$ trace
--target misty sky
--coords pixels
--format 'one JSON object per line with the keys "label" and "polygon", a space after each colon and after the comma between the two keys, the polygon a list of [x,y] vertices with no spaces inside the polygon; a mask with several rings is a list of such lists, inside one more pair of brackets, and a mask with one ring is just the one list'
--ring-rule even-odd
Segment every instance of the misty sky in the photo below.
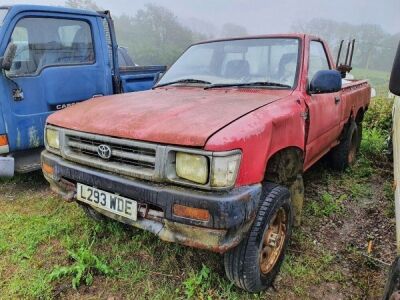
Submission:
{"label": "misty sky", "polygon": [[[249,33],[255,34],[270,33],[278,33],[290,31],[292,24],[297,21],[308,20],[317,17],[349,22],[353,24],[372,23],[381,25],[384,30],[392,34],[400,32],[400,0],[277,0],[160,0],[95,0],[99,7],[111,10],[113,14],[119,15],[123,13],[133,15],[148,2],[168,7],[182,20],[187,20],[193,18],[200,19],[218,26],[230,22],[245,26]],[[64,0],[0,0],[0,4],[27,3],[57,5],[62,5]]]}

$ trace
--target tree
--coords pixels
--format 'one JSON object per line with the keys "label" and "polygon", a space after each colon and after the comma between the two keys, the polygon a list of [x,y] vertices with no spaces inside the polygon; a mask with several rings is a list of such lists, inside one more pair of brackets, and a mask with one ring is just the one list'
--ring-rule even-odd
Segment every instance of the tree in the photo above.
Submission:
{"label": "tree", "polygon": [[[134,17],[127,15],[117,16],[113,16],[118,44],[127,48],[136,63],[144,65],[147,64],[164,64],[168,65],[172,64],[187,47],[195,41],[205,39],[205,35],[191,30],[182,25],[171,11],[164,7],[148,4],[144,9],[140,9]],[[91,0],[66,0],[66,6],[77,8],[95,10],[102,10]]]}
{"label": "tree", "polygon": [[[317,35],[324,39],[328,42],[336,58],[340,42],[343,38],[346,41],[354,38],[356,41],[353,63],[354,66],[360,68],[387,71],[391,70],[391,66],[396,49],[396,45],[398,41],[398,35],[391,35],[385,32],[379,25],[371,24],[354,25],[344,22],[339,22],[323,19],[314,19],[307,22],[298,22],[293,24],[292,30]],[[342,58],[344,58],[347,47],[347,42],[342,53]]]}
{"label": "tree", "polygon": [[186,48],[196,40],[201,38],[201,34],[194,33],[179,23],[178,19],[171,11],[164,7],[148,4],[145,8],[138,11],[134,17],[125,15],[115,18],[115,22],[118,40],[120,45],[126,46],[139,64],[165,64],[169,65],[173,63]]}
{"label": "tree", "polygon": [[227,23],[222,26],[222,27],[220,35],[221,37],[226,38],[233,37],[244,36],[248,34],[247,29],[244,27],[243,26],[232,23]]}
{"label": "tree", "polygon": [[98,11],[99,11],[102,9],[96,5],[92,0],[68,0],[64,3],[67,7],[83,9]]}

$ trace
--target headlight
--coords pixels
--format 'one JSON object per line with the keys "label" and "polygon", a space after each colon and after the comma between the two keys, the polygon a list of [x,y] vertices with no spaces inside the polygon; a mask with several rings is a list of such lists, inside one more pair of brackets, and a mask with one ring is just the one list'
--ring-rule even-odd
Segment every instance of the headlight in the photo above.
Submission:
{"label": "headlight", "polygon": [[54,149],[59,150],[60,148],[59,132],[57,130],[50,128],[46,128],[46,142],[47,146]]}
{"label": "headlight", "polygon": [[241,154],[236,154],[231,156],[221,157],[213,157],[211,170],[211,187],[229,187],[233,186],[236,180],[241,158]]}
{"label": "headlight", "polygon": [[176,173],[178,177],[200,184],[206,184],[208,180],[208,173],[209,175],[208,166],[208,161],[207,157],[200,155],[178,152],[176,154]]}

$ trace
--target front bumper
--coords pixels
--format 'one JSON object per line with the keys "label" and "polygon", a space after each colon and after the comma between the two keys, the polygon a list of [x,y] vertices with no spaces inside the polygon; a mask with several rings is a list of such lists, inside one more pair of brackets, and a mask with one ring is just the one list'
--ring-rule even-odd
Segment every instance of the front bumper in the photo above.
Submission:
{"label": "front bumper", "polygon": [[0,157],[0,178],[2,177],[9,178],[14,176],[15,164],[14,158],[12,157]]}
{"label": "front bumper", "polygon": [[[222,253],[237,245],[250,227],[255,217],[258,208],[261,192],[261,184],[237,188],[227,192],[212,192],[161,184],[156,184],[146,181],[127,178],[96,170],[73,163],[44,150],[42,154],[42,162],[52,167],[54,171],[52,175],[44,173],[46,179],[50,182],[52,189],[68,200],[74,200],[77,182],[91,186],[129,198],[136,200],[141,205],[149,205],[159,208],[164,216],[159,220],[153,220],[139,216],[136,222],[119,217],[104,211],[99,212],[109,217],[155,233],[163,240],[180,243],[198,248],[203,248]],[[210,218],[207,222],[175,216],[172,212],[173,204],[177,204],[209,210]]]}

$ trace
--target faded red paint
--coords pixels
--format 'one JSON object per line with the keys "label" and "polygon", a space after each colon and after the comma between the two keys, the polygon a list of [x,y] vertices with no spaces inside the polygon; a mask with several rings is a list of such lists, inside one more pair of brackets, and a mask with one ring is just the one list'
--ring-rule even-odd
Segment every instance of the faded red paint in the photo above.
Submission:
{"label": "faded red paint", "polygon": [[66,109],[49,117],[48,123],[58,126],[81,131],[116,137],[168,144],[203,147],[208,138],[223,127],[250,112],[268,104],[290,95],[291,91],[274,91],[258,90],[250,96],[246,92],[238,93],[234,90],[227,90],[195,88],[170,87],[157,89],[152,91],[132,93],[93,99]]}
{"label": "faded red paint", "polygon": [[[345,85],[341,92],[335,94],[307,95],[309,45],[311,40],[321,41],[324,45],[333,69],[335,66],[326,43],[315,37],[302,34],[260,36],[251,38],[286,37],[293,37],[301,39],[301,54],[298,86],[293,91],[233,88],[205,90],[200,87],[170,87],[139,93],[111,96],[88,101],[52,115],[47,121],[51,124],[67,128],[104,135],[152,142],[202,148],[213,151],[221,151],[241,149],[243,154],[236,186],[260,183],[263,179],[268,159],[280,150],[290,147],[295,147],[301,150],[304,155],[304,170],[307,169],[338,143],[340,135],[346,122],[360,110],[368,107],[370,99],[370,87],[366,81],[357,81]],[[307,122],[303,116],[308,111],[310,116]],[[335,104],[335,97],[340,97],[340,104]]]}

